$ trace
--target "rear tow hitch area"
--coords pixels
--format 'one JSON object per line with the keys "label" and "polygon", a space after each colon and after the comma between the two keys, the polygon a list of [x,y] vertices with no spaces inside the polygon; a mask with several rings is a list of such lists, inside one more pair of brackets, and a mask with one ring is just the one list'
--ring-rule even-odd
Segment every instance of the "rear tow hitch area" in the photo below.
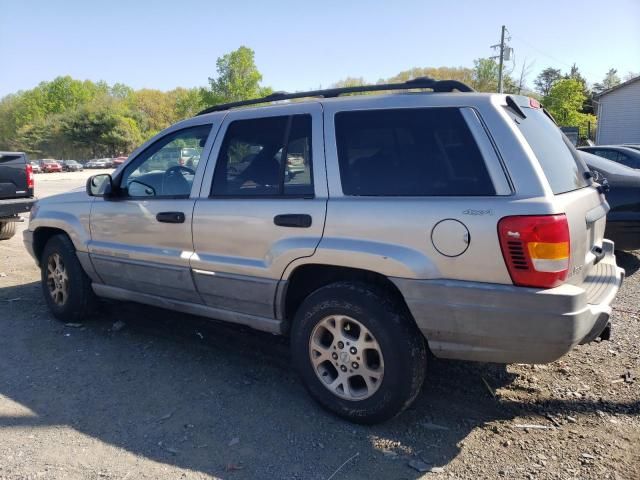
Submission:
{"label": "rear tow hitch area", "polygon": [[595,340],[600,341],[606,341],[610,340],[611,334],[611,330],[612,326],[608,315],[602,315],[595,324],[591,331],[587,335],[579,344],[582,345],[589,343]]}
{"label": "rear tow hitch area", "polygon": [[611,336],[611,328],[612,330],[611,322],[608,322],[605,327],[603,331],[601,332],[599,336],[600,340],[605,341],[609,341]]}

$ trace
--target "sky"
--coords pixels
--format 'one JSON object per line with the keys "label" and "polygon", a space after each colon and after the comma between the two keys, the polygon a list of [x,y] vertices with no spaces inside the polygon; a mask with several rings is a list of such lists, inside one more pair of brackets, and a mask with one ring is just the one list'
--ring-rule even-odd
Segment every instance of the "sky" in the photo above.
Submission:
{"label": "sky", "polygon": [[575,62],[589,82],[599,82],[610,68],[616,68],[622,77],[629,71],[640,72],[640,0],[483,0],[421,0],[364,1],[354,0],[292,1],[142,0],[0,0],[0,96],[29,88],[60,75],[70,75],[75,79],[124,83],[132,87],[169,90],[178,86],[190,87],[207,85],[207,78],[215,75],[215,59],[243,45],[254,49],[257,67],[263,75],[263,84],[278,90],[293,91],[326,87],[345,77],[362,77],[373,82],[413,67],[472,66],[474,59],[495,54],[490,47],[499,42],[501,25],[506,24],[515,56],[515,69],[518,73],[524,60],[532,64],[528,85],[541,70],[550,66],[566,71]]}

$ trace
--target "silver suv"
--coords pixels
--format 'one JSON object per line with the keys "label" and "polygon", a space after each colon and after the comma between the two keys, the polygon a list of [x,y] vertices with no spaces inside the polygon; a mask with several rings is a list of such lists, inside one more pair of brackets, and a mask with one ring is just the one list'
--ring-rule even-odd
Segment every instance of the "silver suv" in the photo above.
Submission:
{"label": "silver suv", "polygon": [[[274,95],[262,99],[218,106],[168,128],[137,150],[114,174],[90,177],[86,190],[57,195],[37,202],[23,240],[41,268],[44,296],[55,317],[74,322],[85,319],[96,296],[122,301],[133,301],[245,325],[291,338],[293,362],[311,395],[328,409],[355,422],[374,423],[394,416],[414,401],[423,383],[428,351],[443,358],[509,363],[542,363],[554,361],[577,345],[609,336],[610,305],[625,275],[616,265],[613,243],[603,239],[608,203],[577,153],[541,106],[530,97],[475,93],[459,82],[419,79],[407,83]],[[191,168],[170,157],[187,147],[201,159]],[[394,94],[339,97],[345,93],[387,89]],[[307,96],[308,101],[235,108]],[[397,91],[430,88],[433,92]]]}

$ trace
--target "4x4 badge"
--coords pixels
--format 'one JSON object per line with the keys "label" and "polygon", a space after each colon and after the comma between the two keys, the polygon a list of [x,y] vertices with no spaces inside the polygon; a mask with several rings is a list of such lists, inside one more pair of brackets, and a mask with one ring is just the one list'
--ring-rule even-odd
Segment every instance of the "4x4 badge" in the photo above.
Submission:
{"label": "4x4 badge", "polygon": [[467,209],[462,212],[462,214],[467,215],[471,215],[475,216],[482,215],[493,215],[493,210],[491,209]]}

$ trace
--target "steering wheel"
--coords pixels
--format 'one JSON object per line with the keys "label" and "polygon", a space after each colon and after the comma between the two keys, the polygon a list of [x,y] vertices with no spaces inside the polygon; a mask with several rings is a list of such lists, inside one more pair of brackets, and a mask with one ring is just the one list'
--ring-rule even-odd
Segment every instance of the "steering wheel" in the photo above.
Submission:
{"label": "steering wheel", "polygon": [[191,184],[185,177],[184,172],[191,175],[195,175],[195,171],[191,168],[180,165],[175,165],[166,170],[162,178],[162,191],[165,194],[172,194],[177,195],[188,194],[190,190]]}
{"label": "steering wheel", "polygon": [[179,172],[184,171],[188,173],[188,174],[195,175],[195,170],[192,169],[188,167],[181,165],[175,165],[166,170],[164,174],[166,176],[171,176],[176,174]]}

